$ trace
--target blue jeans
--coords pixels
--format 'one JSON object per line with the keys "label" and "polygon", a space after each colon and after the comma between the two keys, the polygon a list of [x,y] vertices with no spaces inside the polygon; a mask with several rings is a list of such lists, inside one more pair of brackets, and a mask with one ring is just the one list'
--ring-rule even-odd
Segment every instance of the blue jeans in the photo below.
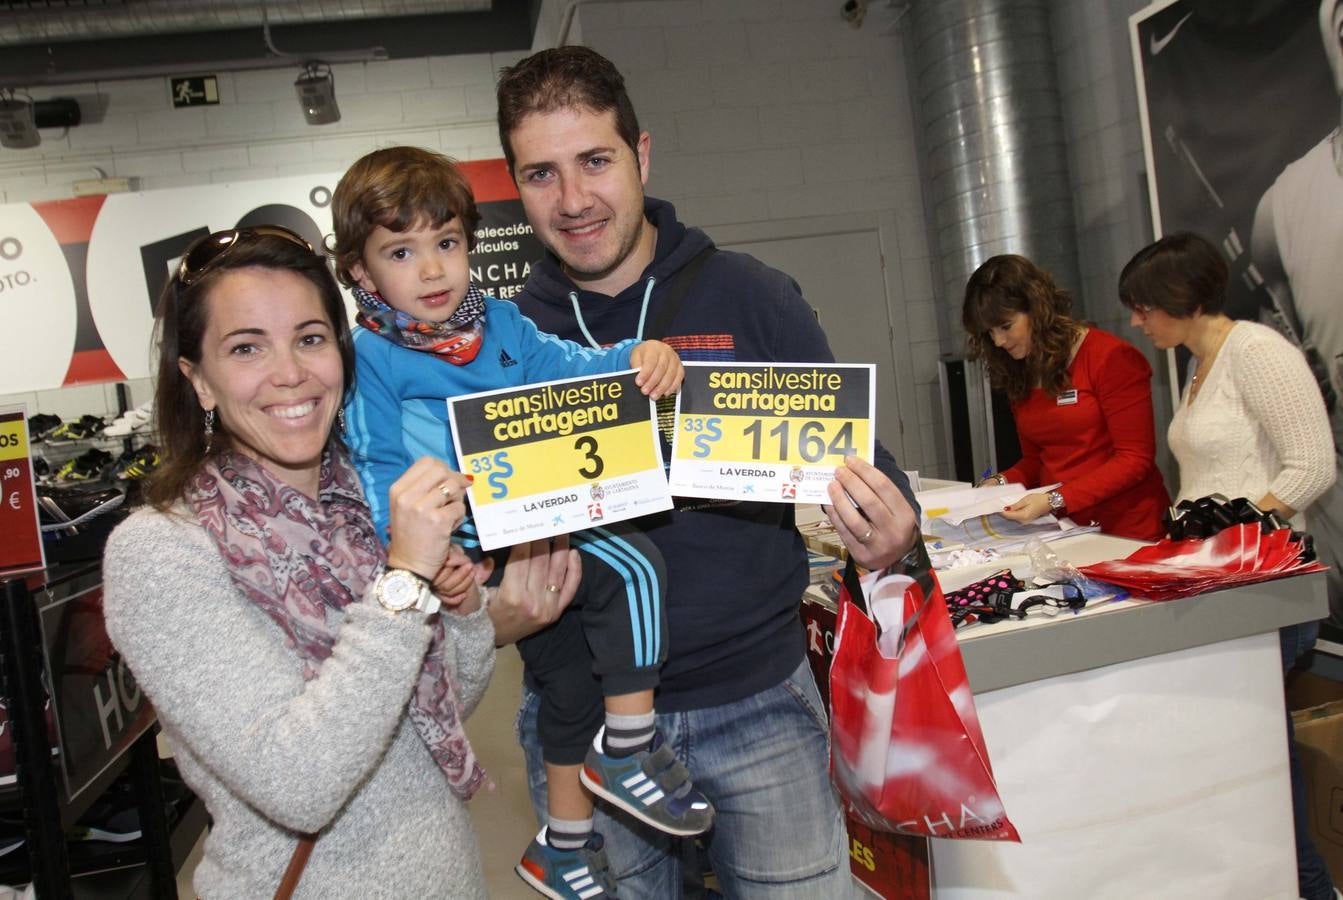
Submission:
{"label": "blue jeans", "polygon": [[[1287,715],[1287,729],[1294,826],[1297,854],[1298,882],[1299,895],[1306,900],[1332,900],[1334,887],[1329,874],[1309,835],[1308,804],[1305,785],[1295,744],[1292,719],[1290,709]],[[1298,658],[1313,647],[1319,630],[1319,622],[1309,622],[1280,628],[1280,643],[1284,676],[1292,668]]]}
{"label": "blue jeans", "polygon": [[[695,784],[715,806],[715,825],[703,839],[711,866],[726,897],[810,900],[850,897],[852,890],[843,817],[828,776],[828,729],[822,703],[806,660],[784,682],[740,701],[719,706],[657,716],[657,724],[667,742],[689,769]],[[670,838],[618,813],[609,816],[599,803],[595,828],[602,834],[622,900],[666,900],[683,897],[683,865],[695,859],[694,841]],[[531,797],[540,821],[545,821],[545,776],[536,728],[538,697],[525,690],[516,728],[526,759]]]}

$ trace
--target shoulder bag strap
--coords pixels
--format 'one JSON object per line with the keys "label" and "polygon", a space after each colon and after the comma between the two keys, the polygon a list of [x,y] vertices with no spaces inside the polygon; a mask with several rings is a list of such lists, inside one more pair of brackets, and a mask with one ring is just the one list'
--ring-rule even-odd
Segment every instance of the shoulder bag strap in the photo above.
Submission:
{"label": "shoulder bag strap", "polygon": [[679,271],[675,274],[663,298],[651,327],[645,330],[643,338],[650,340],[660,340],[664,337],[679,311],[685,298],[706,261],[717,250],[712,244],[704,248],[697,254]]}
{"label": "shoulder bag strap", "polygon": [[285,871],[280,884],[274,896],[274,900],[290,900],[301,878],[318,836],[317,834],[306,834],[301,837]]}

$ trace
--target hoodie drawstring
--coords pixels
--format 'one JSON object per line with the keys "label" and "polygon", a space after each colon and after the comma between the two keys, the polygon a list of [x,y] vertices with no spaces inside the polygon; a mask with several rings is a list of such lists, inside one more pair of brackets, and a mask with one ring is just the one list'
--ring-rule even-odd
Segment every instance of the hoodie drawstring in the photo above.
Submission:
{"label": "hoodie drawstring", "polygon": [[[592,348],[598,350],[602,349],[600,343],[592,336],[585,323],[580,307],[577,292],[572,290],[568,295],[580,330]],[[646,318],[652,291],[656,282],[654,276],[649,276],[646,283],[635,339],[642,341]]]}

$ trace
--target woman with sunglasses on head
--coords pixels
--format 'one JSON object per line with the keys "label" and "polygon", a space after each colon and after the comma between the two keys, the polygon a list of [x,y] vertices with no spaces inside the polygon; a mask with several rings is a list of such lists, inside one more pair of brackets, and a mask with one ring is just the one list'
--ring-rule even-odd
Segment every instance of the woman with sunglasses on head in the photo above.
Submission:
{"label": "woman with sunglasses on head", "polygon": [[[1222,312],[1229,269],[1218,247],[1198,235],[1186,232],[1169,235],[1140,250],[1122,269],[1118,286],[1120,301],[1131,311],[1131,320],[1161,351],[1182,345],[1191,352],[1190,371],[1168,431],[1169,445],[1179,464],[1179,500],[1192,500],[1219,492],[1228,498],[1246,497],[1265,511],[1276,511],[1299,531],[1309,526],[1302,512],[1327,490],[1335,480],[1334,449],[1328,415],[1317,383],[1302,352],[1271,328],[1254,322],[1233,320]],[[1305,793],[1288,712],[1287,725],[1300,897],[1338,897],[1308,832]],[[1316,643],[1317,621],[1280,628],[1280,647],[1284,674]]]}
{"label": "woman with sunglasses on head", "polygon": [[1018,483],[1032,489],[1059,483],[1056,489],[1030,493],[1001,513],[1017,522],[1029,522],[1047,514],[1066,515],[1081,524],[1097,523],[1104,533],[1141,540],[1158,540],[1162,535],[1162,517],[1170,500],[1156,466],[1150,364],[1136,348],[1114,335],[1072,318],[1070,295],[1056,286],[1051,275],[1020,255],[998,255],[984,262],[967,282],[962,314],[971,358],[983,360],[993,389],[1005,391],[1011,404],[1023,458],[1010,468],[987,478],[985,482]]}
{"label": "woman with sunglasses on head", "polygon": [[[485,778],[462,728],[493,671],[494,645],[484,586],[457,583],[463,567],[448,538],[463,516],[466,478],[435,459],[418,460],[391,488],[391,541],[384,552],[335,425],[354,366],[343,301],[325,260],[287,229],[261,227],[212,234],[191,247],[159,302],[156,408],[165,461],[150,489],[151,507],[134,514],[111,535],[105,554],[105,611],[108,633],[153,703],[184,779],[205,802],[213,822],[193,884],[200,897],[270,897],[298,871],[294,896],[485,897],[478,850],[465,803]],[[573,594],[578,564],[562,546],[518,548],[499,589],[526,602]]]}

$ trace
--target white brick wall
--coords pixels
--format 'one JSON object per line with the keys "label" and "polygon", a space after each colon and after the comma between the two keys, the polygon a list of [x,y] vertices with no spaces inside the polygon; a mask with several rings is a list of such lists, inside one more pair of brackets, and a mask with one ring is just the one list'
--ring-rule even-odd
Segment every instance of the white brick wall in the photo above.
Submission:
{"label": "white brick wall", "polygon": [[583,42],[612,59],[624,74],[642,126],[652,134],[651,194],[674,200],[683,219],[703,227],[861,213],[890,216],[895,225],[883,238],[889,298],[895,319],[910,328],[915,382],[919,384],[917,409],[902,409],[909,438],[900,463],[927,473],[943,471],[940,410],[935,402],[939,337],[932,302],[932,288],[907,78],[899,34],[881,34],[886,17],[875,12],[862,30],[855,31],[840,18],[838,0],[629,0],[583,4],[577,14]]}
{"label": "white brick wall", "polygon": [[341,122],[325,126],[306,126],[293,88],[297,67],[218,73],[221,102],[218,106],[172,109],[167,77],[103,82],[34,89],[33,97],[76,96],[85,108],[85,123],[69,130],[44,129],[37,149],[0,151],[0,202],[28,202],[69,197],[75,180],[93,177],[93,166],[113,175],[138,178],[141,190],[189,184],[270,177],[291,172],[339,169],[394,136],[470,159],[500,155],[494,121],[493,81],[498,68],[516,61],[522,54],[512,52],[333,65]]}

